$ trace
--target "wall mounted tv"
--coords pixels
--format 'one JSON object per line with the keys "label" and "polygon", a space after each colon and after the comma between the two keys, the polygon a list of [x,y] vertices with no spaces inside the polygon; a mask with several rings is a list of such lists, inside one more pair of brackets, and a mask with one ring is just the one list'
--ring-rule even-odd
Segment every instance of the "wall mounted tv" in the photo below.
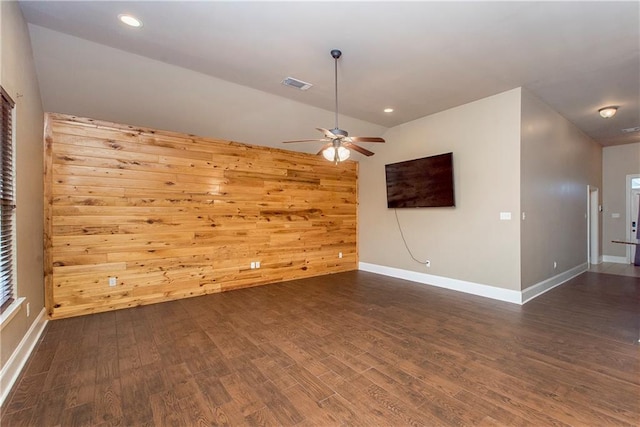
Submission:
{"label": "wall mounted tv", "polygon": [[438,155],[385,165],[388,208],[448,207],[455,206],[453,171],[453,157],[452,152]]}

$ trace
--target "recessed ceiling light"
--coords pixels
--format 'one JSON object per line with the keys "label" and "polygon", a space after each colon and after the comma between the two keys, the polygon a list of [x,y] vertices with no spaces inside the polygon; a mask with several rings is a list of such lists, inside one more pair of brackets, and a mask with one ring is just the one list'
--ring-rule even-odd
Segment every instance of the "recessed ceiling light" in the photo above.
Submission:
{"label": "recessed ceiling light", "polygon": [[386,113],[390,113],[394,111],[394,109],[392,108],[385,108],[383,111]]}
{"label": "recessed ceiling light", "polygon": [[122,14],[118,15],[119,20],[125,24],[132,27],[138,28],[142,26],[142,21],[131,15],[127,14]]}
{"label": "recessed ceiling light", "polygon": [[607,106],[609,107],[604,107],[598,110],[601,117],[604,118],[609,118],[613,117],[616,113],[619,107],[615,106]]}

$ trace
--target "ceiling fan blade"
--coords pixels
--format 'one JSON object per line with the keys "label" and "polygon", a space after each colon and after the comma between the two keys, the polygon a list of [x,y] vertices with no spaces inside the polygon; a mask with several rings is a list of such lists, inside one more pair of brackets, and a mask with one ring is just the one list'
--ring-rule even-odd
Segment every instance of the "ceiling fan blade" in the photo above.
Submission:
{"label": "ceiling fan blade", "polygon": [[283,143],[290,143],[307,142],[323,142],[327,140],[325,139],[304,139],[302,140],[297,140],[283,141]]}
{"label": "ceiling fan blade", "polygon": [[317,155],[321,155],[323,151],[327,148],[331,147],[333,145],[330,141],[329,143],[323,145],[319,151],[318,151]]}
{"label": "ceiling fan blade", "polygon": [[350,137],[351,141],[354,142],[370,142],[379,143],[383,143],[386,141],[382,138],[378,137]]}
{"label": "ceiling fan blade", "polygon": [[347,148],[352,149],[362,154],[367,156],[371,156],[376,154],[366,149],[352,143],[348,142],[344,142],[342,145]]}
{"label": "ceiling fan blade", "polygon": [[322,128],[315,128],[324,134],[326,138],[335,139],[337,136],[330,131],[330,130]]}

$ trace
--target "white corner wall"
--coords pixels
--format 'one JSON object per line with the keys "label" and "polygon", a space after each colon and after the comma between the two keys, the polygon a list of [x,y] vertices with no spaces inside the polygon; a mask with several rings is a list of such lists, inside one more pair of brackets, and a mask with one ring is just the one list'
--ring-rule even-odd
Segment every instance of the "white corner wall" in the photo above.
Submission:
{"label": "white corner wall", "polygon": [[[359,247],[361,268],[373,271],[382,270],[406,272],[406,277],[425,275],[431,282],[438,281],[462,291],[481,294],[507,290],[507,300],[513,297],[509,291],[520,291],[520,246],[518,213],[520,209],[520,89],[518,88],[426,117],[389,129],[384,135],[387,144],[376,145],[376,155],[360,163],[359,200]],[[431,261],[430,269],[413,261],[404,246],[393,211],[386,206],[385,164],[438,154],[453,151],[456,208],[440,208],[398,209],[398,216],[409,247],[417,258]],[[500,212],[512,212],[512,221],[500,221]]]}

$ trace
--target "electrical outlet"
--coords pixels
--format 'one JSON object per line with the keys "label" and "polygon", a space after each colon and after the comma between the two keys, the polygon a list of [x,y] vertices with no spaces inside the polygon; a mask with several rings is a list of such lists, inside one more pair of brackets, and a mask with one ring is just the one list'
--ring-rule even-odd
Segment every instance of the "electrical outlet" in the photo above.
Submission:
{"label": "electrical outlet", "polygon": [[553,266],[554,269],[558,268],[557,267],[557,263],[558,262],[554,261]]}
{"label": "electrical outlet", "polygon": [[261,268],[261,263],[260,261],[257,261],[256,260],[255,265],[257,269]]}
{"label": "electrical outlet", "polygon": [[428,268],[430,268],[431,265],[430,260],[426,260],[428,261],[425,261],[425,266]]}
{"label": "electrical outlet", "polygon": [[26,316],[29,317],[30,317],[30,303],[27,303],[26,306]]}
{"label": "electrical outlet", "polygon": [[250,264],[250,268],[253,269],[257,268],[256,267],[256,262],[251,262]]}
{"label": "electrical outlet", "polygon": [[338,256],[340,259],[343,258],[343,253],[341,252],[339,252]]}
{"label": "electrical outlet", "polygon": [[111,287],[115,287],[117,284],[117,277],[109,277],[109,286]]}

